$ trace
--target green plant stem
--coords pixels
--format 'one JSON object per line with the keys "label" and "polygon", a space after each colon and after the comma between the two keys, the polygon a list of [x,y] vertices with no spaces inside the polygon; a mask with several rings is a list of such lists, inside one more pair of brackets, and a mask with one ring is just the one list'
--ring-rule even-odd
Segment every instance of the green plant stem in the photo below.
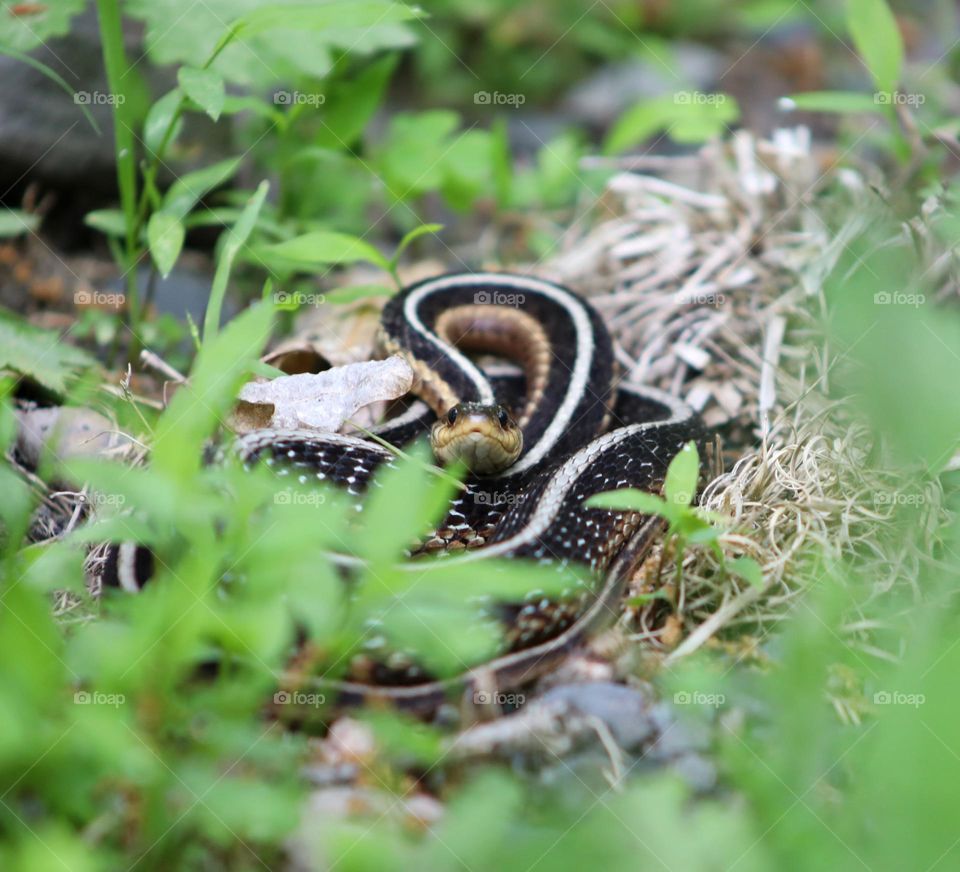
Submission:
{"label": "green plant stem", "polygon": [[118,0],[97,0],[97,6],[105,70],[109,89],[114,98],[114,133],[119,193],[126,226],[125,243],[121,265],[125,272],[127,297],[127,320],[133,335],[129,355],[134,359],[139,351],[139,335],[140,311],[136,268],[140,253],[139,248],[137,218],[137,173],[132,113],[133,101],[127,91],[125,78],[129,68],[124,48],[121,14]]}

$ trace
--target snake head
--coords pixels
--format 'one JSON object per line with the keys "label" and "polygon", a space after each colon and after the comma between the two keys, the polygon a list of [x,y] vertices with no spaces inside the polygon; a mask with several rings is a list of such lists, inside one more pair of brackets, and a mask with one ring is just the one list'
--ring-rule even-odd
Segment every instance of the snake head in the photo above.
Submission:
{"label": "snake head", "polygon": [[453,406],[434,423],[431,432],[431,446],[438,461],[447,464],[461,460],[472,473],[482,475],[496,474],[508,468],[517,458],[522,450],[523,440],[522,432],[505,407],[498,404],[492,405],[464,402]]}

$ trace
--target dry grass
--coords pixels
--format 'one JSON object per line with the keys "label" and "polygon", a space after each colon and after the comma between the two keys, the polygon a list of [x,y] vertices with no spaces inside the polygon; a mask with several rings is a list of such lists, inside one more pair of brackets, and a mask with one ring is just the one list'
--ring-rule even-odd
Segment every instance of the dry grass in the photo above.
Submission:
{"label": "dry grass", "polygon": [[[722,636],[736,636],[748,650],[788,614],[799,594],[826,578],[838,558],[856,553],[873,583],[872,596],[915,583],[920,563],[931,553],[933,532],[943,519],[942,493],[936,484],[928,485],[913,550],[903,552],[903,538],[889,534],[894,510],[878,498],[903,484],[867,462],[875,437],[848,405],[827,398],[831,353],[817,319],[824,306],[819,286],[844,244],[818,215],[818,195],[828,185],[855,200],[867,190],[860,176],[848,170],[822,173],[805,132],[797,129],[760,142],[743,132],[727,143],[712,144],[693,157],[638,159],[610,181],[603,203],[608,218],[567,241],[564,252],[540,271],[585,292],[605,315],[621,347],[619,356],[627,377],[683,395],[721,435],[727,471],[714,474],[702,493],[701,505],[733,519],[721,541],[727,558],[748,554],[763,566],[763,591],[727,573],[711,550],[699,547],[686,554],[680,589],[671,591],[672,611],[655,601],[634,616],[631,629],[673,661]],[[853,608],[847,624],[851,644],[876,656],[891,657],[893,652],[879,648],[867,601]]]}

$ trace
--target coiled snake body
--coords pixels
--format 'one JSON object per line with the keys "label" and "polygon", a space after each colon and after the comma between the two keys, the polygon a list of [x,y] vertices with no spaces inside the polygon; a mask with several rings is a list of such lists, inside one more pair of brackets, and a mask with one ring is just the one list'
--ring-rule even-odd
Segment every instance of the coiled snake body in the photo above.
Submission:
{"label": "coiled snake body", "polygon": [[[511,689],[546,672],[603,623],[616,616],[624,585],[662,531],[661,519],[636,513],[584,507],[584,502],[596,493],[627,487],[659,492],[670,461],[690,439],[702,444],[704,432],[697,416],[684,403],[659,391],[618,382],[611,338],[595,309],[570,290],[540,279],[497,273],[463,273],[429,279],[410,286],[389,301],[381,318],[384,351],[404,355],[415,372],[414,391],[433,411],[417,406],[377,429],[377,436],[398,446],[425,432],[433,419],[434,450],[441,444],[470,452],[475,472],[449,507],[443,523],[422,546],[423,552],[463,550],[459,560],[480,560],[495,556],[586,566],[595,582],[587,595],[572,603],[542,602],[508,604],[503,654],[453,679],[436,680],[414,664],[399,670],[377,665],[354,669],[345,681],[320,682],[346,704],[379,701],[417,710],[432,710],[456,689]],[[244,462],[266,461],[282,473],[328,481],[362,495],[380,466],[392,462],[392,452],[371,441],[351,436],[300,431],[262,430],[241,437],[234,446]],[[496,377],[480,368],[466,353],[483,350],[520,363],[524,376]],[[143,558],[120,547],[105,580],[130,588],[139,585],[124,578]]]}

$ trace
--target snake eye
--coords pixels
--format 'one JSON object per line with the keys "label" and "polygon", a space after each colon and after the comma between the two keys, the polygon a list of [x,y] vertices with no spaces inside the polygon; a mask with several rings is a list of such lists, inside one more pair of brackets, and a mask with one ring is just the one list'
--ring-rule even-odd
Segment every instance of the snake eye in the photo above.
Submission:
{"label": "snake eye", "polygon": [[503,427],[507,426],[510,420],[507,411],[501,406],[498,411],[497,416],[499,424]]}
{"label": "snake eye", "polygon": [[455,424],[458,414],[457,406],[453,406],[448,412],[446,416],[447,422],[451,425]]}

